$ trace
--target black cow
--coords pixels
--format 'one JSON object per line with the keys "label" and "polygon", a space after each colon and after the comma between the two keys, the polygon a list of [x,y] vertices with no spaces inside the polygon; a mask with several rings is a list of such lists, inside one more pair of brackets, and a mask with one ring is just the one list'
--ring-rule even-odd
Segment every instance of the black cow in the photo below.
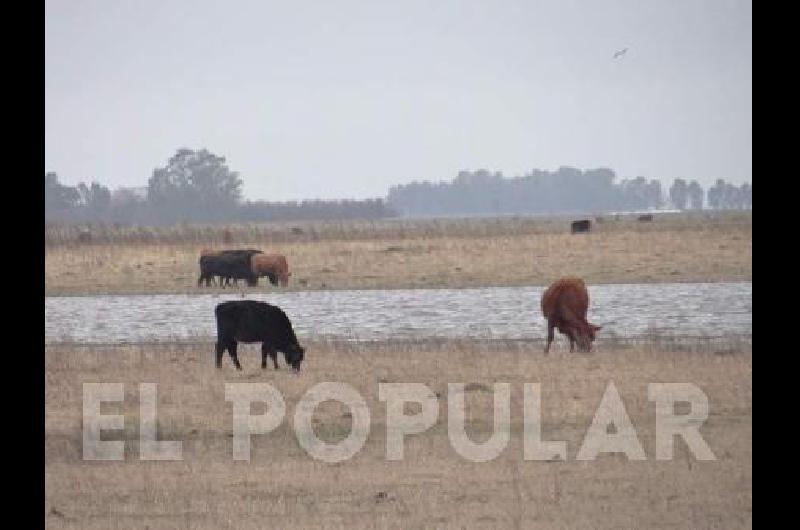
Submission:
{"label": "black cow", "polygon": [[571,223],[571,233],[575,233],[590,232],[590,220],[585,219],[583,220],[576,220]]}
{"label": "black cow", "polygon": [[643,222],[652,222],[653,220],[653,215],[651,214],[643,214],[645,215],[641,215],[638,217],[638,221]]}
{"label": "black cow", "polygon": [[[226,255],[236,256],[250,263],[253,255],[263,253],[263,251],[255,249],[243,249],[239,250],[224,250],[220,252]],[[238,285],[238,280],[243,279],[247,280],[248,285],[253,286],[257,285],[258,277],[252,278],[247,276],[243,276],[230,276],[224,278],[224,285],[231,285],[231,279],[234,285]],[[273,284],[277,285],[274,281]]]}
{"label": "black cow", "polygon": [[257,285],[257,278],[253,272],[251,266],[251,256],[262,252],[258,250],[246,249],[244,250],[225,250],[209,255],[202,255],[199,260],[200,270],[200,276],[198,280],[198,287],[205,280],[207,286],[209,286],[214,276],[220,276],[220,283],[223,287],[230,284],[231,278],[235,281],[239,279],[245,279],[248,285],[253,286]]}
{"label": "black cow", "polygon": [[281,309],[268,303],[249,300],[237,300],[219,303],[215,309],[217,328],[216,357],[216,367],[220,369],[223,353],[227,349],[235,366],[238,370],[242,369],[237,356],[237,343],[262,343],[262,369],[266,369],[267,355],[272,358],[275,369],[278,370],[277,352],[282,350],[286,362],[297,373],[300,369],[300,365],[304,358],[304,348],[300,346],[289,319]]}
{"label": "black cow", "polygon": [[[244,260],[250,262],[252,255],[264,253],[260,250],[254,249],[236,249],[234,250],[223,250],[219,252],[221,255],[230,256],[237,262],[236,271],[242,271],[241,264]],[[245,279],[248,283],[248,285],[253,286],[257,284],[257,276],[254,280],[251,278],[242,274],[232,275],[221,277],[221,283],[223,287],[231,285],[231,280],[233,280],[233,285],[237,287],[239,279]]]}

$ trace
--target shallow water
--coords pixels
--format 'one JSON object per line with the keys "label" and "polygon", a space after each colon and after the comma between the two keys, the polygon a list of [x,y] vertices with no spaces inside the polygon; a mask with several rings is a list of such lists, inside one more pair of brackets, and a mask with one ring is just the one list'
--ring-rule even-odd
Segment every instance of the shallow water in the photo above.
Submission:
{"label": "shallow water", "polygon": [[[427,337],[540,339],[546,337],[546,325],[539,306],[544,287],[498,288],[273,292],[246,295],[248,299],[267,301],[285,310],[300,337],[319,336],[353,339],[423,338]],[[604,327],[600,334],[608,336],[637,337],[655,329],[670,335],[718,337],[752,334],[752,282],[732,283],[616,284],[589,287],[590,301],[588,320]],[[214,307],[223,300],[243,299],[240,294],[230,291],[223,294],[98,296],[45,298],[45,342],[65,340],[88,342],[127,342],[215,337]]]}

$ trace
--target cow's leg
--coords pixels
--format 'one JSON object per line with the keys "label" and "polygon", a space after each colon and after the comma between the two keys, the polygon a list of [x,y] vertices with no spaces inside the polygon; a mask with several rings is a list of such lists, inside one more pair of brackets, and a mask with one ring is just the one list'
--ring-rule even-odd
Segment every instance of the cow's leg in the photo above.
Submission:
{"label": "cow's leg", "polygon": [[548,331],[547,340],[545,348],[544,353],[549,353],[550,346],[554,338],[554,332],[555,326],[552,321],[548,320]]}
{"label": "cow's leg", "polygon": [[569,334],[570,348],[570,352],[574,352],[575,340],[573,334]]}
{"label": "cow's leg", "polygon": [[267,359],[268,356],[272,358],[274,366],[276,370],[278,369],[277,360],[277,351],[269,345],[265,343],[262,343],[262,369],[266,369]]}
{"label": "cow's leg", "polygon": [[231,342],[228,347],[228,351],[237,370],[243,370],[239,362],[237,355],[237,342]]}
{"label": "cow's leg", "polygon": [[227,346],[218,341],[215,348],[215,362],[216,368],[221,368],[222,357]]}
{"label": "cow's leg", "polygon": [[261,342],[261,369],[264,370],[267,368],[267,356],[272,357],[272,353],[268,350],[270,350],[269,345],[265,342]]}
{"label": "cow's leg", "polygon": [[280,369],[279,368],[277,361],[277,356],[278,352],[277,351],[274,347],[270,346],[269,345],[267,352],[268,354],[272,359],[275,371],[276,370]]}

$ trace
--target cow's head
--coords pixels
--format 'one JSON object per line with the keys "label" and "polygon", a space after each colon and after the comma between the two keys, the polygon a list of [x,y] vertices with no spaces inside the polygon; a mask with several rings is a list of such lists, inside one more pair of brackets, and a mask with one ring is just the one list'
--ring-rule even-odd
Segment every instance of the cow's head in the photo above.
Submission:
{"label": "cow's head", "polygon": [[579,351],[586,352],[591,352],[592,343],[595,339],[595,333],[603,327],[587,323],[577,328],[575,332],[575,339]]}
{"label": "cow's head", "polygon": [[293,345],[289,346],[285,353],[286,361],[291,367],[295,372],[299,372],[301,364],[304,358],[305,349],[297,343]]}

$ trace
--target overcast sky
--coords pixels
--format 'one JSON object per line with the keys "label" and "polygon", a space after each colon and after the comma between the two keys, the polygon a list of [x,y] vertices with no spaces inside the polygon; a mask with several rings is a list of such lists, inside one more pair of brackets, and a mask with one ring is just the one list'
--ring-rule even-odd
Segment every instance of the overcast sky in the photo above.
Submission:
{"label": "overcast sky", "polygon": [[[737,183],[752,180],[752,9],[750,1],[732,0],[307,1],[303,2],[170,0],[46,0],[45,171],[56,171],[64,183],[97,180],[108,186],[145,186],[155,167],[163,166],[179,147],[205,148],[226,158],[230,168],[242,176],[247,199],[356,198],[384,196],[390,185],[418,180],[451,180],[460,170],[486,168],[512,177],[536,169],[610,167],[619,177],[694,178],[706,185],[719,177]],[[613,53],[625,47],[629,52],[614,60]]]}

